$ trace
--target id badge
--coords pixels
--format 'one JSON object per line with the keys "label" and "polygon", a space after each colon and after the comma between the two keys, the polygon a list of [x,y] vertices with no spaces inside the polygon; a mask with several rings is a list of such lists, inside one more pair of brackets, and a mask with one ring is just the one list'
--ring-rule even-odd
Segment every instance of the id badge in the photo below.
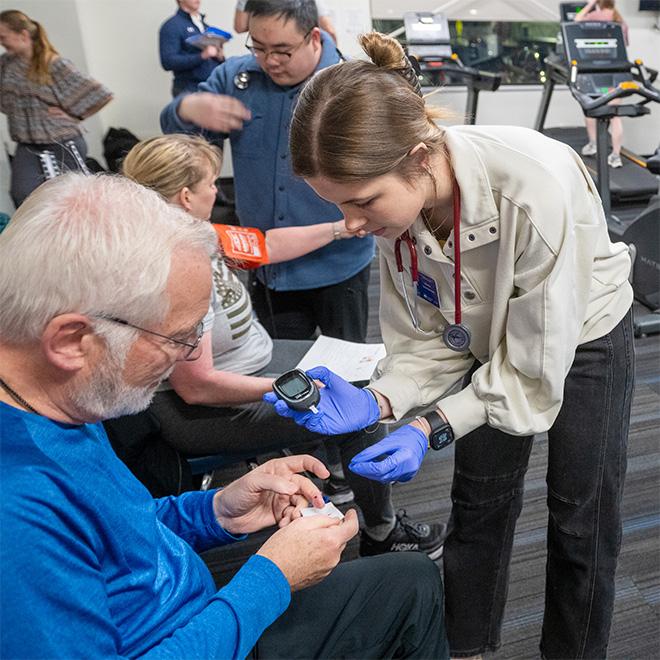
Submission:
{"label": "id badge", "polygon": [[430,303],[440,309],[440,298],[435,280],[431,277],[420,271],[418,273],[417,292],[417,296]]}

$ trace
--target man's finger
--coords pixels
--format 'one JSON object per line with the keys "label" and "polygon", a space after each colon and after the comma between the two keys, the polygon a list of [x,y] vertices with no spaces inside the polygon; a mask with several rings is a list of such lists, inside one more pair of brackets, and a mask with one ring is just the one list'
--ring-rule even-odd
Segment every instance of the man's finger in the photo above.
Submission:
{"label": "man's finger", "polygon": [[[354,509],[349,509],[341,523],[339,530],[344,544],[345,544],[359,532],[359,522],[357,514]],[[325,517],[323,516],[314,516],[317,517]]]}
{"label": "man's finger", "polygon": [[297,485],[298,489],[297,493],[303,497],[307,503],[311,503],[317,508],[322,508],[324,505],[323,497],[321,492],[313,482],[305,477],[296,474],[291,476],[290,479]]}
{"label": "man's finger", "polygon": [[[312,456],[305,454],[297,455],[274,459],[272,461],[272,465],[279,470],[285,468],[292,473],[310,472],[322,479],[328,478],[331,475],[325,465],[318,459]],[[263,465],[269,465],[271,461]]]}
{"label": "man's finger", "polygon": [[257,470],[254,470],[245,477],[249,480],[251,489],[255,491],[271,491],[283,495],[292,495],[297,492],[298,486],[288,478],[283,476]]}

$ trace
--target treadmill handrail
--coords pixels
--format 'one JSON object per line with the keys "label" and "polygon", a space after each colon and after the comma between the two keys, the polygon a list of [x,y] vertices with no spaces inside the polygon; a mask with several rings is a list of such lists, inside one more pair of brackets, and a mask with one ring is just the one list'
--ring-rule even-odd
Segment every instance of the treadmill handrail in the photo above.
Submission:
{"label": "treadmill handrail", "polygon": [[628,105],[635,106],[642,106],[652,101],[660,103],[660,90],[652,86],[649,81],[642,63],[638,59],[631,67],[637,67],[642,82],[626,81],[620,83],[612,90],[595,98],[576,89],[577,74],[584,72],[575,61],[572,62],[569,80],[569,89],[584,110],[589,111],[606,105],[615,99],[628,97],[634,95],[639,95],[643,99]]}

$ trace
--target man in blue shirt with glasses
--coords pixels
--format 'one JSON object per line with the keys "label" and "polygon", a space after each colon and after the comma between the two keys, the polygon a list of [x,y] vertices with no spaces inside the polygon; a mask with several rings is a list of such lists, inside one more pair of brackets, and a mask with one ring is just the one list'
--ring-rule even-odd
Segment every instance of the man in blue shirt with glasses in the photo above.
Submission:
{"label": "man in blue shirt with glasses", "polygon": [[[340,61],[341,56],[331,38],[319,29],[315,0],[249,0],[246,7],[249,18],[248,55],[231,59],[215,69],[206,82],[199,85],[198,92],[176,98],[161,113],[161,125],[165,132],[198,132],[220,145],[228,137],[232,149],[237,211],[241,224],[265,230],[275,227],[300,226],[339,220],[343,215],[337,207],[323,200],[303,181],[292,174],[289,155],[288,132],[293,108],[303,83],[317,71]],[[310,339],[319,327],[323,334],[353,341],[365,342],[367,327],[369,266],[374,254],[373,237],[366,237],[332,242],[320,249],[294,260],[261,268],[254,279],[252,294],[257,314],[270,333],[279,338]]]}

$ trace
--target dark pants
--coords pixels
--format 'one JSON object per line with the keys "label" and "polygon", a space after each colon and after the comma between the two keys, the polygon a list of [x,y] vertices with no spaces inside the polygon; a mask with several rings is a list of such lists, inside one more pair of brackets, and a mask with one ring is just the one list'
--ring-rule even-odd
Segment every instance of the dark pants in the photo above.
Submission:
{"label": "dark pants", "polygon": [[327,578],[317,585],[293,594],[291,604],[285,613],[265,631],[252,651],[251,658],[360,658],[415,658],[446,660],[449,656],[443,617],[443,597],[440,573],[436,565],[422,553],[393,553],[340,564]]}
{"label": "dark pants", "polygon": [[[20,205],[29,194],[47,179],[39,156],[44,150],[51,151],[61,172],[70,171],[80,171],[78,163],[64,143],[42,144],[29,144],[19,143],[11,162],[11,181],[10,194],[16,207]],[[72,141],[84,161],[87,153],[87,147],[84,139],[80,136],[65,141]]]}
{"label": "dark pants", "polygon": [[[381,424],[373,434],[362,431],[349,434],[328,437],[313,433],[289,419],[279,416],[271,405],[261,402],[230,406],[200,406],[187,404],[173,391],[157,393],[149,410],[160,423],[161,436],[165,443],[186,455],[220,454],[241,457],[261,454],[283,448],[292,448],[310,453],[320,442],[337,449],[347,482],[355,494],[355,501],[360,506],[367,529],[382,525],[391,527],[395,518],[391,497],[391,486],[360,477],[348,469],[348,464],[354,455],[384,437],[385,429]],[[312,342],[275,340],[272,360],[263,370],[254,375],[274,376],[294,367],[310,347]]]}
{"label": "dark pants", "polygon": [[356,342],[366,342],[368,315],[368,292],[370,265],[350,278],[335,285],[313,289],[293,291],[277,291],[269,289],[253,276],[250,289],[253,305],[259,319],[271,336],[281,339],[313,339],[318,327],[323,335]]}
{"label": "dark pants", "polygon": [[[621,539],[621,505],[626,466],[627,441],[634,379],[632,316],[631,312],[606,336],[579,347],[565,383],[564,400],[559,416],[548,433],[549,454],[547,475],[549,519],[548,525],[545,608],[540,649],[544,658],[604,658],[606,654],[615,593],[614,580]],[[447,626],[453,657],[475,655],[498,648],[509,579],[509,567],[516,521],[522,508],[524,478],[532,444],[532,437],[515,437],[484,425],[456,442],[450,534],[444,546]]]}

